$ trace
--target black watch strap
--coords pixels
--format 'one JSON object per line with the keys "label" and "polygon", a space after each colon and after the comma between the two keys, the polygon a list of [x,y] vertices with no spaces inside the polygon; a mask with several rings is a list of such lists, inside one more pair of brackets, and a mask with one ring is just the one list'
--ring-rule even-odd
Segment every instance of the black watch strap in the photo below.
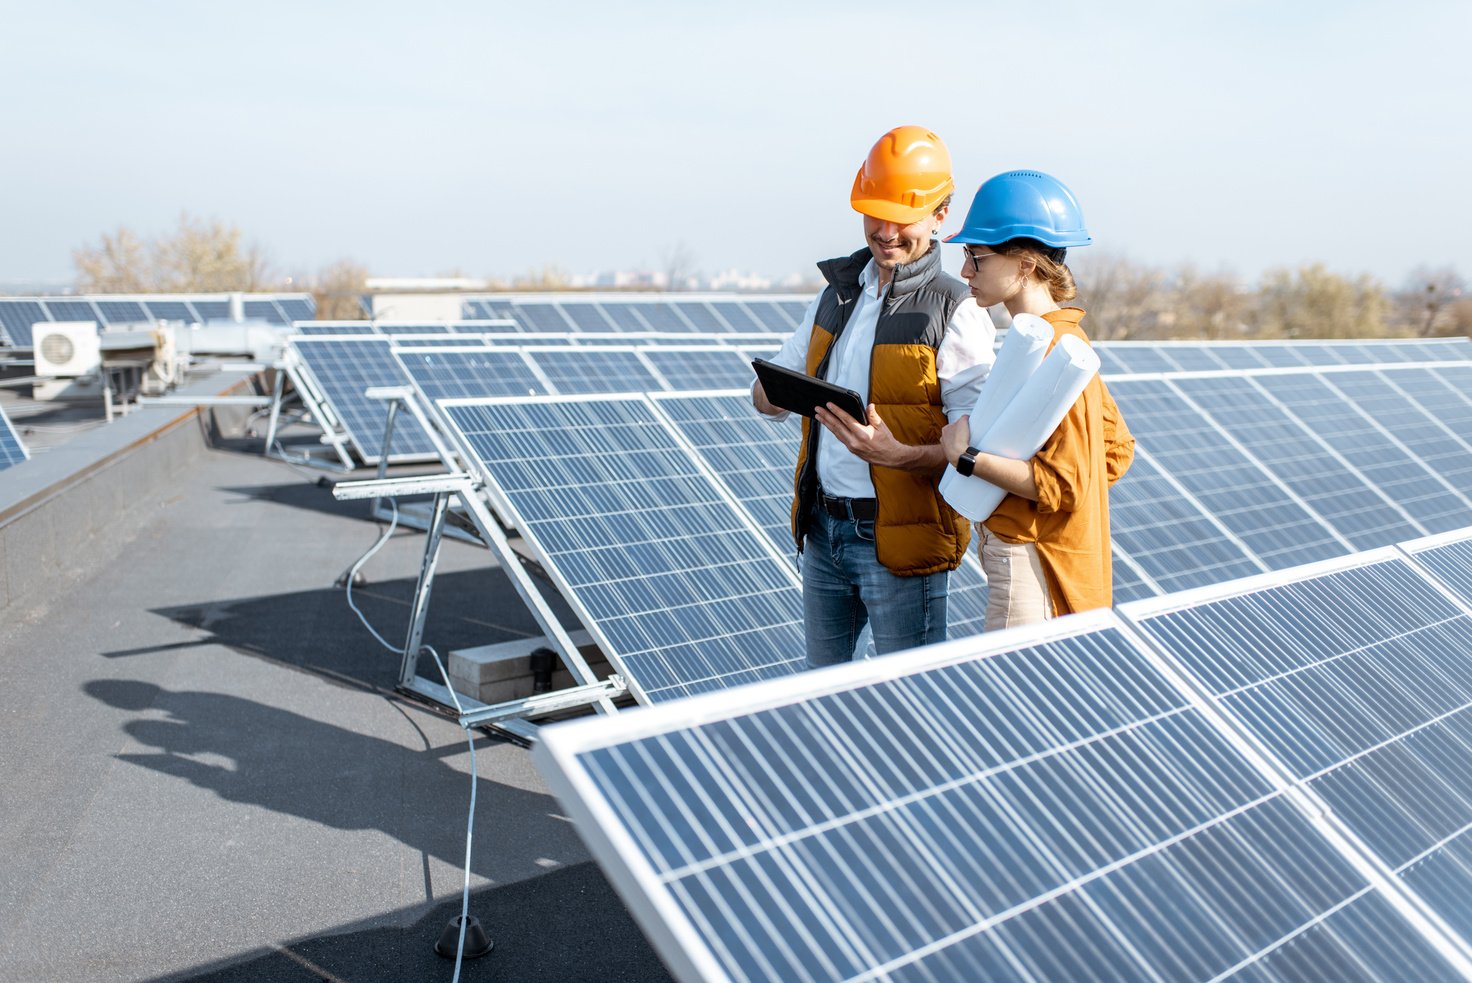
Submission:
{"label": "black watch strap", "polygon": [[977,448],[969,446],[959,457],[955,467],[956,471],[963,476],[969,477],[973,475],[976,457],[980,452]]}

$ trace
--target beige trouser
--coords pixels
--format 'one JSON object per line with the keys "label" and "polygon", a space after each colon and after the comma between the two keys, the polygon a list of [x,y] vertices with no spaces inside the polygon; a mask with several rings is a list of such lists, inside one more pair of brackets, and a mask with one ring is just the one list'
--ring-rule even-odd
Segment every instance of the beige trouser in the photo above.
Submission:
{"label": "beige trouser", "polygon": [[980,524],[974,526],[977,538],[980,561],[988,582],[989,589],[984,628],[988,631],[1045,621],[1053,617],[1050,596],[1044,572],[1035,545],[1030,543],[1013,544],[1004,541]]}

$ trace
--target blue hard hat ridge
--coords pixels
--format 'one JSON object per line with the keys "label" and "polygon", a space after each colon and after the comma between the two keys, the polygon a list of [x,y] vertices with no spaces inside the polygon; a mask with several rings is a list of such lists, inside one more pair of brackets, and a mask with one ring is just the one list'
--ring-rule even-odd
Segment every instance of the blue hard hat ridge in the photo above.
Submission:
{"label": "blue hard hat ridge", "polygon": [[1062,182],[1042,172],[1030,170],[1016,170],[999,174],[983,183],[974,197],[961,230],[943,241],[964,244],[997,245],[1015,238],[1024,237],[1036,240],[1048,246],[1065,248],[1090,244],[1093,240],[1085,227],[1081,209],[1075,196]]}

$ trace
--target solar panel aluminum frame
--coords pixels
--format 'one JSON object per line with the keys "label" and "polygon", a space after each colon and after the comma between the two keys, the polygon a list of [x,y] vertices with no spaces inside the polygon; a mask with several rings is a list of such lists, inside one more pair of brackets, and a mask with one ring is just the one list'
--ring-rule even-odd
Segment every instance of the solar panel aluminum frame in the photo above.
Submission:
{"label": "solar panel aluminum frame", "polygon": [[[1226,731],[1236,735],[1243,747],[1251,749],[1253,759],[1267,764],[1264,774],[1291,787],[1297,802],[1333,839],[1342,855],[1374,883],[1467,978],[1472,980],[1472,939],[1463,938],[1421,897],[1405,885],[1380,855],[1340,818],[1323,798],[1296,778],[1291,769],[1252,733],[1248,726],[1224,708],[1215,713]],[[1469,615],[1467,603],[1459,601],[1428,571],[1410,560],[1401,546],[1387,546],[1218,584],[1125,603],[1114,609],[1118,617],[1133,630],[1140,644],[1152,648],[1199,698],[1215,705],[1208,687],[1144,627],[1150,618],[1195,608],[1213,602],[1254,594],[1265,590],[1305,583],[1335,573],[1388,563],[1402,566]],[[1414,541],[1419,543],[1447,541],[1445,535]]]}
{"label": "solar panel aluminum frame", "polygon": [[[485,467],[461,430],[451,423],[446,430],[457,455],[468,464],[470,472],[477,480],[490,507],[508,528],[519,530],[529,550],[613,667],[624,679],[628,691],[640,704],[647,705],[651,702],[636,676],[625,669],[622,652],[613,644],[561,571],[560,566],[546,555],[535,538],[527,534],[525,520],[511,502],[493,473]],[[460,406],[554,403],[572,401],[583,403],[610,402],[632,402],[642,404],[722,498],[790,583],[800,592],[801,583],[790,561],[778,553],[747,511],[734,500],[724,482],[712,473],[703,461],[643,393],[574,396],[561,395],[437,400],[439,412],[448,422],[447,407]],[[574,647],[568,657],[581,658]]]}
{"label": "solar panel aluminum frame", "polygon": [[[355,464],[346,446],[347,440],[340,421],[332,410],[317,382],[303,363],[292,345],[287,344],[273,397],[269,423],[265,439],[267,456],[288,462],[342,472],[353,471]],[[335,463],[310,449],[294,455],[279,444],[277,432],[285,393],[283,383],[290,379],[309,417],[321,432],[320,441],[338,457]]]}
{"label": "solar panel aluminum frame", "polygon": [[1400,892],[1398,885],[1347,843],[1322,809],[1315,808],[1291,782],[1223,719],[1216,707],[1149,641],[1111,610],[1101,609],[1030,625],[942,643],[874,659],[858,661],[800,674],[793,678],[756,682],[733,692],[702,694],[608,719],[570,721],[544,728],[532,759],[607,876],[671,972],[680,980],[729,981],[717,958],[673,896],[579,758],[584,753],[673,731],[795,704],[1021,648],[1107,629],[1116,629],[1283,797],[1297,806],[1312,829],[1321,836],[1450,963],[1472,980],[1472,959]]}

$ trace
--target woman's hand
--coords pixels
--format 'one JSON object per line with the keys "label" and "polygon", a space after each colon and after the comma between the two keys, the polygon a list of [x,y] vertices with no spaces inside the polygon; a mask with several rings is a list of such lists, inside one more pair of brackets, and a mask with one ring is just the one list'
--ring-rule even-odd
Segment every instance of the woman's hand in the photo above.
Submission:
{"label": "woman's hand", "polygon": [[941,445],[947,463],[953,465],[959,457],[970,445],[969,415],[963,415],[954,422],[946,425],[941,432]]}

